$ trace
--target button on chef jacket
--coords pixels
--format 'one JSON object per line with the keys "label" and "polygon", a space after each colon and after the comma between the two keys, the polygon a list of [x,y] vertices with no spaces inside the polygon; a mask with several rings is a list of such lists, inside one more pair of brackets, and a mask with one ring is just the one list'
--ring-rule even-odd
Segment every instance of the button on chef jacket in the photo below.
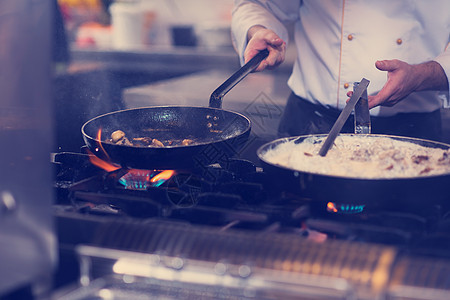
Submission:
{"label": "button on chef jacket", "polygon": [[[450,82],[450,0],[415,1],[411,0],[343,1],[333,0],[275,1],[242,1],[236,0],[232,21],[233,42],[243,64],[243,55],[247,41],[247,31],[252,26],[258,24],[275,31],[283,40],[288,41],[288,32],[283,24],[293,23],[294,29],[293,38],[296,48],[296,58],[288,84],[295,94],[310,101],[343,109],[348,98],[346,94],[353,86],[353,82],[366,78],[370,81],[368,93],[375,94],[382,88],[387,79],[387,72],[376,69],[375,64],[376,60],[398,59],[413,65],[432,60],[441,64]],[[378,107],[371,109],[371,115],[388,116],[408,112],[431,112],[448,103],[449,92],[425,91],[413,93],[394,107]]]}

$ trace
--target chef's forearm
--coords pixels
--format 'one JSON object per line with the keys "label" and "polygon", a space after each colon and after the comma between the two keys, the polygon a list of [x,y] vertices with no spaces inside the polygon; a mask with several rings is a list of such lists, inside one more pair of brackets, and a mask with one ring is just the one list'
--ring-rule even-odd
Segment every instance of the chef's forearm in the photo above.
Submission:
{"label": "chef's forearm", "polygon": [[440,90],[445,91],[449,90],[449,85],[447,76],[444,71],[442,67],[438,62],[434,61],[431,61],[412,66],[414,71],[414,72],[418,79],[418,85],[415,91],[436,90]]}
{"label": "chef's forearm", "polygon": [[[433,61],[438,63],[439,64],[441,68],[442,69],[438,70],[438,74],[442,70],[444,73],[446,77],[447,81],[446,86],[447,86],[447,90],[450,94],[450,42],[447,46],[446,50],[433,59]],[[444,85],[444,89],[442,90],[445,90],[445,82]]]}

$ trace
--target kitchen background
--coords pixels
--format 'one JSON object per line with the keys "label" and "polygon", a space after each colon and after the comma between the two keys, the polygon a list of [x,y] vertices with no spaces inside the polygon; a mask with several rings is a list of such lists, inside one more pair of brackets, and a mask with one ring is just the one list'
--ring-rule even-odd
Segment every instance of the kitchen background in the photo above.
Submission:
{"label": "kitchen background", "polygon": [[[251,138],[239,156],[253,161],[237,160],[223,166],[206,166],[205,177],[196,171],[177,174],[159,185],[150,180],[160,171],[123,169],[107,171],[94,166],[84,151],[81,128],[85,122],[101,114],[128,108],[158,105],[208,106],[210,94],[240,66],[230,38],[231,0],[144,0],[140,1],[58,0],[59,7],[54,16],[53,86],[54,141],[50,167],[45,146],[39,153],[40,164],[29,166],[37,161],[30,145],[51,145],[47,140],[40,140],[32,133],[26,136],[10,130],[11,123],[1,128],[11,142],[0,162],[4,168],[0,198],[1,252],[17,257],[16,252],[45,265],[46,276],[53,271],[51,279],[35,275],[28,260],[18,270],[30,277],[26,280],[50,280],[52,299],[146,299],[151,295],[158,299],[298,299],[302,294],[308,299],[444,299],[449,293],[449,208],[424,192],[406,197],[398,196],[399,203],[389,203],[379,211],[370,209],[383,201],[368,201],[352,193],[350,204],[345,196],[342,205],[332,199],[311,199],[277,187],[269,173],[259,167],[255,151],[262,143],[273,140],[289,91],[286,83],[293,61],[293,49],[289,47],[286,62],[274,71],[250,74],[224,97],[223,108],[244,114],[252,120]],[[47,242],[52,261],[57,261],[55,269],[51,271],[48,263],[29,254],[43,254],[42,248],[32,248],[21,235],[2,226],[15,219],[30,236],[39,236]],[[4,268],[8,256],[1,255],[1,279],[13,278],[14,261]],[[393,194],[410,190],[387,185],[371,190],[377,195],[378,190]],[[449,112],[443,108],[445,141],[450,142]],[[446,186],[438,182],[429,194],[446,195]],[[55,231],[39,233],[35,224],[45,225]],[[24,112],[22,120],[28,120],[35,115],[33,110]],[[21,241],[11,247],[4,236]],[[294,173],[295,187],[305,183],[296,178]],[[35,124],[18,123],[35,130]],[[45,210],[33,223],[33,215]],[[22,191],[29,191],[20,202]],[[11,163],[11,157],[21,163]]]}
{"label": "kitchen background", "polygon": [[[83,1],[58,0],[64,20],[67,39],[70,46],[70,57],[57,65],[56,91],[57,151],[74,151],[84,144],[79,130],[84,122],[97,115],[114,110],[155,105],[169,105],[208,106],[209,96],[215,89],[240,67],[238,58],[232,46],[230,35],[230,23],[233,0],[204,0],[182,1],[178,0],[112,1],[87,0]],[[276,136],[276,131],[286,98],[289,93],[286,83],[293,60],[292,49],[288,49],[287,61],[275,71],[252,74],[230,91],[224,98],[223,108],[245,114],[252,122],[252,141],[241,156],[256,161],[255,149],[265,141],[273,140]]]}
{"label": "kitchen background", "polygon": [[[231,44],[230,31],[231,12],[234,0],[124,0],[120,1],[102,0],[58,0],[64,21],[66,36],[70,49],[70,55],[57,66],[56,92],[57,150],[77,150],[83,143],[79,129],[84,122],[97,115],[119,109],[159,105],[177,104],[199,106],[207,106],[210,93],[239,68],[238,58]],[[241,156],[256,160],[255,149],[264,142],[272,140],[276,137],[276,130],[289,90],[286,84],[294,58],[293,48],[289,46],[285,63],[274,71],[252,74],[234,88],[225,96],[223,108],[245,114],[252,122],[252,144]],[[450,114],[447,109],[442,109],[444,142],[450,142]]]}

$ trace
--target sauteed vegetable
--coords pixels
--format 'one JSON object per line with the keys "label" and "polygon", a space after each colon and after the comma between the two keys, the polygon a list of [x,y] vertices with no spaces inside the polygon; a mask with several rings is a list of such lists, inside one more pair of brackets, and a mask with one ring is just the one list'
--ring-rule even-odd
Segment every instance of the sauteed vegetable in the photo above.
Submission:
{"label": "sauteed vegetable", "polygon": [[114,144],[141,147],[155,147],[178,146],[186,146],[195,144],[194,140],[190,139],[181,139],[183,140],[175,139],[165,140],[161,141],[155,138],[149,137],[148,136],[144,137],[140,137],[128,138],[125,133],[121,130],[116,130],[111,134],[111,138],[107,141]]}

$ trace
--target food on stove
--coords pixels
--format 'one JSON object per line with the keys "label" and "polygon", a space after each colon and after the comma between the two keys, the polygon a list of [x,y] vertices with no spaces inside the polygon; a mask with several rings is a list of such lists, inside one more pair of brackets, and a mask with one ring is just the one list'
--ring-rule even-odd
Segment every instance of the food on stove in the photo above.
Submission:
{"label": "food on stove", "polygon": [[156,139],[152,139],[151,144],[151,146],[160,147],[164,147],[165,145],[160,141]]}
{"label": "food on stove", "polygon": [[126,135],[122,130],[117,130],[112,133],[108,142],[118,145],[123,145],[141,147],[157,147],[159,148],[169,146],[187,146],[195,144],[194,140],[190,139],[185,139],[179,140],[175,139],[167,140],[162,141],[155,138],[147,137],[137,137],[129,139]]}
{"label": "food on stove", "polygon": [[185,146],[187,146],[193,144],[194,142],[193,140],[189,139],[185,139],[182,141],[182,145]]}
{"label": "food on stove", "polygon": [[111,142],[115,143],[114,144],[131,146],[132,144],[127,137],[126,137],[124,132],[120,130],[116,130],[118,131],[114,131],[111,135]]}
{"label": "food on stove", "polygon": [[422,146],[414,143],[386,137],[343,135],[338,135],[333,146],[323,158],[318,153],[325,138],[315,137],[309,137],[297,144],[293,141],[280,144],[262,155],[263,159],[269,163],[304,172],[335,176],[358,178],[407,178],[425,176],[439,175],[450,173],[450,150]]}
{"label": "food on stove", "polygon": [[118,130],[114,131],[111,135],[111,141],[114,143],[116,143],[123,139],[125,137],[125,133],[124,132],[120,130]]}

